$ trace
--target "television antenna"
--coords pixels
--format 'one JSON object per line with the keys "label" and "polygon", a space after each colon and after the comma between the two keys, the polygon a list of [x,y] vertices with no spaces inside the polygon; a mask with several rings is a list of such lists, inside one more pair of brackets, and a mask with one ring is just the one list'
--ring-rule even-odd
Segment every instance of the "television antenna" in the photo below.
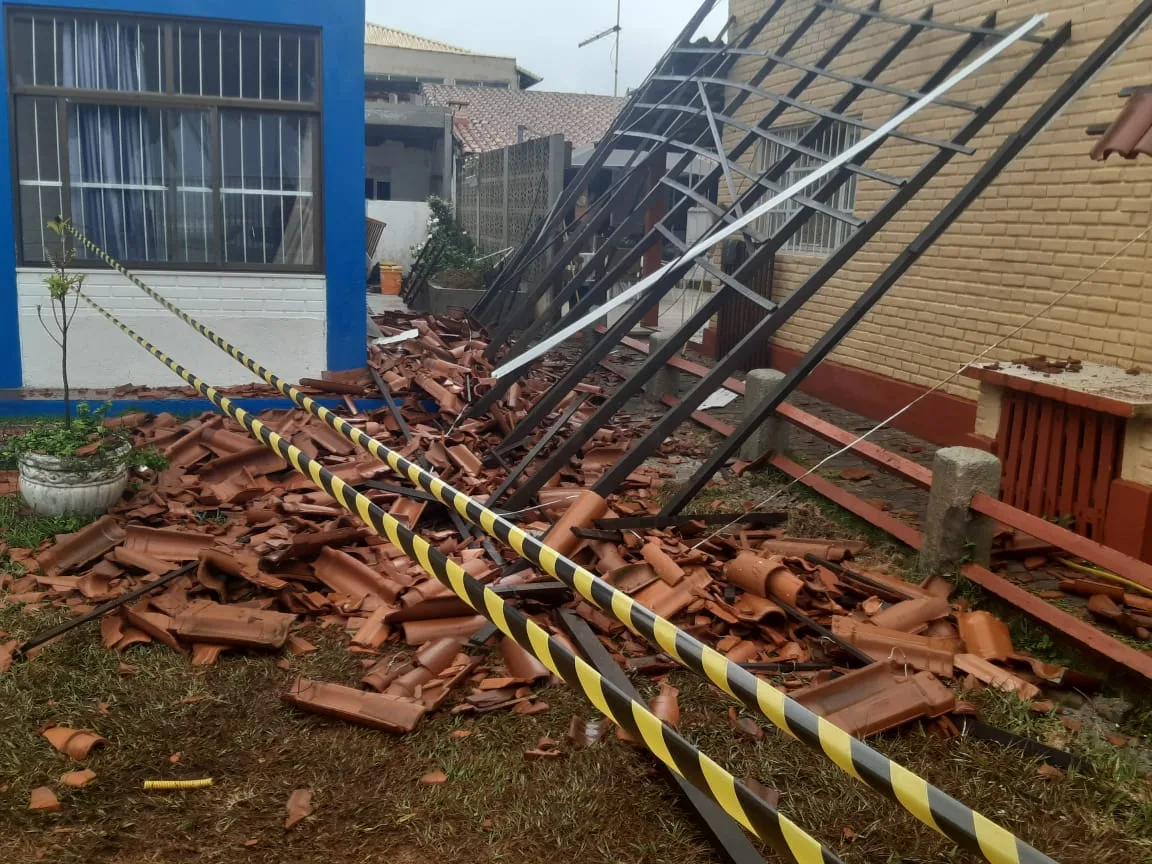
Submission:
{"label": "television antenna", "polygon": [[618,97],[619,83],[620,53],[621,13],[622,0],[617,0],[617,12],[615,25],[589,38],[578,44],[578,48],[583,48],[609,36],[615,35],[614,85],[613,95]]}

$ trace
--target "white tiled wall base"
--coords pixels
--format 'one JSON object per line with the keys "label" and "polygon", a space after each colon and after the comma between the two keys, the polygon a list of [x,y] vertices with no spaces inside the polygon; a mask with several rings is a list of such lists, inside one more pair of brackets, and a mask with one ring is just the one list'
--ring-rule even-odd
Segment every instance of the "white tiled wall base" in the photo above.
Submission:
{"label": "white tiled wall base", "polygon": [[[326,364],[326,278],[321,275],[222,274],[142,271],[136,275],[172,302],[290,382],[305,376],[318,377]],[[256,377],[116,272],[91,270],[84,286],[85,293],[182,365],[212,384],[223,385],[254,382]],[[70,332],[70,382],[77,387],[113,388],[120,385],[181,386],[179,377],[82,302]],[[43,283],[44,270],[18,269],[17,274],[23,383],[26,388],[60,387],[59,350],[40,325],[35,308],[43,304],[46,321],[52,326]]]}

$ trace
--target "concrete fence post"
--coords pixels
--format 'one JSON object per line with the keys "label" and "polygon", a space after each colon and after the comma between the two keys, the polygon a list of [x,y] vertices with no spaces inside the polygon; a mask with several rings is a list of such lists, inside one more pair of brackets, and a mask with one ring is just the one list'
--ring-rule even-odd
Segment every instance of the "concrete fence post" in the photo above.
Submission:
{"label": "concrete fence post", "polygon": [[973,495],[979,492],[995,497],[1000,493],[1001,463],[997,457],[982,450],[963,447],[951,447],[939,450],[935,456],[925,524],[924,543],[919,556],[919,570],[929,574],[951,571],[968,562],[987,566],[990,560],[991,546],[995,528],[994,520],[973,511],[970,506]]}
{"label": "concrete fence post", "polygon": [[[763,422],[753,434],[741,445],[739,456],[742,460],[753,461],[768,452],[779,453],[787,452],[789,445],[789,432],[788,423],[781,418],[774,416]],[[752,416],[757,406],[775,390],[784,377],[784,372],[772,369],[756,369],[748,372],[745,379],[744,416],[746,420]]]}
{"label": "concrete fence post", "polygon": [[[670,394],[679,398],[680,390],[679,370],[666,364],[644,384],[644,393],[651,401],[660,402],[664,394]],[[657,331],[650,334],[648,341],[650,354],[654,354],[670,342],[674,334],[670,332]]]}

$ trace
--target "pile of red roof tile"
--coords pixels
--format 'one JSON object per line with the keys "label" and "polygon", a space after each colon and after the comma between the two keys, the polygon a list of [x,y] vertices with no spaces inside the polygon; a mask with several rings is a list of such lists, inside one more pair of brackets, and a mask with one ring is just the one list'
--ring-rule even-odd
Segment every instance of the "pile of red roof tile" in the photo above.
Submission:
{"label": "pile of red roof tile", "polygon": [[[466,644],[488,641],[487,622],[386,540],[376,536],[229,419],[209,414],[184,422],[168,415],[137,415],[112,421],[133,427],[138,445],[154,448],[168,458],[168,469],[138,477],[126,499],[99,521],[40,549],[8,549],[8,557],[28,568],[25,575],[0,575],[1,603],[65,607],[78,615],[187,563],[196,565],[188,574],[103,618],[100,637],[111,651],[154,642],[189,655],[191,664],[212,664],[224,651],[315,651],[299,631],[310,625],[347,634],[347,649],[361,656],[365,670],[358,687],[299,679],[284,698],[296,707],[396,732],[410,731],[428,711],[443,709],[452,695],[454,712],[512,711],[527,714],[547,710],[536,689],[551,677],[540,663],[506,638],[492,659],[470,655]],[[641,431],[645,421],[623,419],[611,429],[600,430],[542,497],[539,508],[513,518],[632,597],[736,662],[773,681],[853,734],[872,734],[919,717],[935,717],[956,709],[956,695],[941,680],[1006,689],[1033,700],[1043,687],[1082,686],[1091,681],[1017,653],[1003,623],[949,602],[950,584],[936,578],[919,585],[883,574],[841,567],[863,544],[788,537],[767,522],[721,534],[700,520],[644,529],[613,527],[620,517],[655,516],[661,487],[673,472],[656,461],[638,470],[609,502],[587,489]],[[422,457],[445,481],[481,499],[505,478],[506,467],[485,468],[484,460],[565,365],[557,360],[511,391],[487,416],[462,421],[462,409],[489,384],[483,344],[463,320],[408,317],[383,326],[387,338],[415,329],[418,335],[372,350],[372,369],[308,383],[314,391],[339,392],[347,400],[348,421],[414,459]],[[446,507],[407,493],[388,469],[303,412],[265,412],[262,421],[416,530],[476,578],[507,591],[506,597],[553,630],[553,606],[561,602],[589,623],[630,671],[660,676],[675,665],[602,612],[560,590],[534,595],[521,587],[552,578],[492,557],[481,535],[462,535]],[[378,394],[376,375],[403,405],[399,418],[387,409],[361,411],[355,399]],[[675,692],[662,694],[661,712],[675,708]],[[683,454],[670,453],[664,465],[683,461]]]}

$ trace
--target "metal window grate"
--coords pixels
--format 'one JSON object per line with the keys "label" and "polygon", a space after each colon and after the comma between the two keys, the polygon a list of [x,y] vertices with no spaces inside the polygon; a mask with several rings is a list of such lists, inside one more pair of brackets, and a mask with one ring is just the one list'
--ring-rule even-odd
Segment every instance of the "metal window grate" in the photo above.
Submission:
{"label": "metal window grate", "polygon": [[[780,252],[827,255],[844,243],[852,233],[853,227],[849,224],[820,213],[814,213],[802,227],[782,245]],[[798,144],[815,127],[814,122],[771,129],[772,133],[778,140],[764,140],[759,144],[759,171],[766,172],[792,152],[790,145]],[[860,127],[839,121],[829,122],[816,142],[810,144],[808,148],[830,158],[859,142]],[[804,206],[797,198],[792,198],[760,219],[757,224],[759,233],[768,236],[775,234]],[[785,189],[813,172],[826,161],[801,151],[778,182]],[[853,174],[831,197],[826,205],[846,213],[854,213],[857,177]],[[810,195],[820,188],[818,184]]]}
{"label": "metal window grate", "polygon": [[45,234],[45,221],[62,214],[119,259],[132,263],[311,270],[317,266],[322,221],[315,216],[320,185],[315,173],[320,151],[319,33],[311,29],[197,22],[185,19],[16,8],[7,14],[11,90],[13,94],[20,263],[41,264],[60,241]]}

